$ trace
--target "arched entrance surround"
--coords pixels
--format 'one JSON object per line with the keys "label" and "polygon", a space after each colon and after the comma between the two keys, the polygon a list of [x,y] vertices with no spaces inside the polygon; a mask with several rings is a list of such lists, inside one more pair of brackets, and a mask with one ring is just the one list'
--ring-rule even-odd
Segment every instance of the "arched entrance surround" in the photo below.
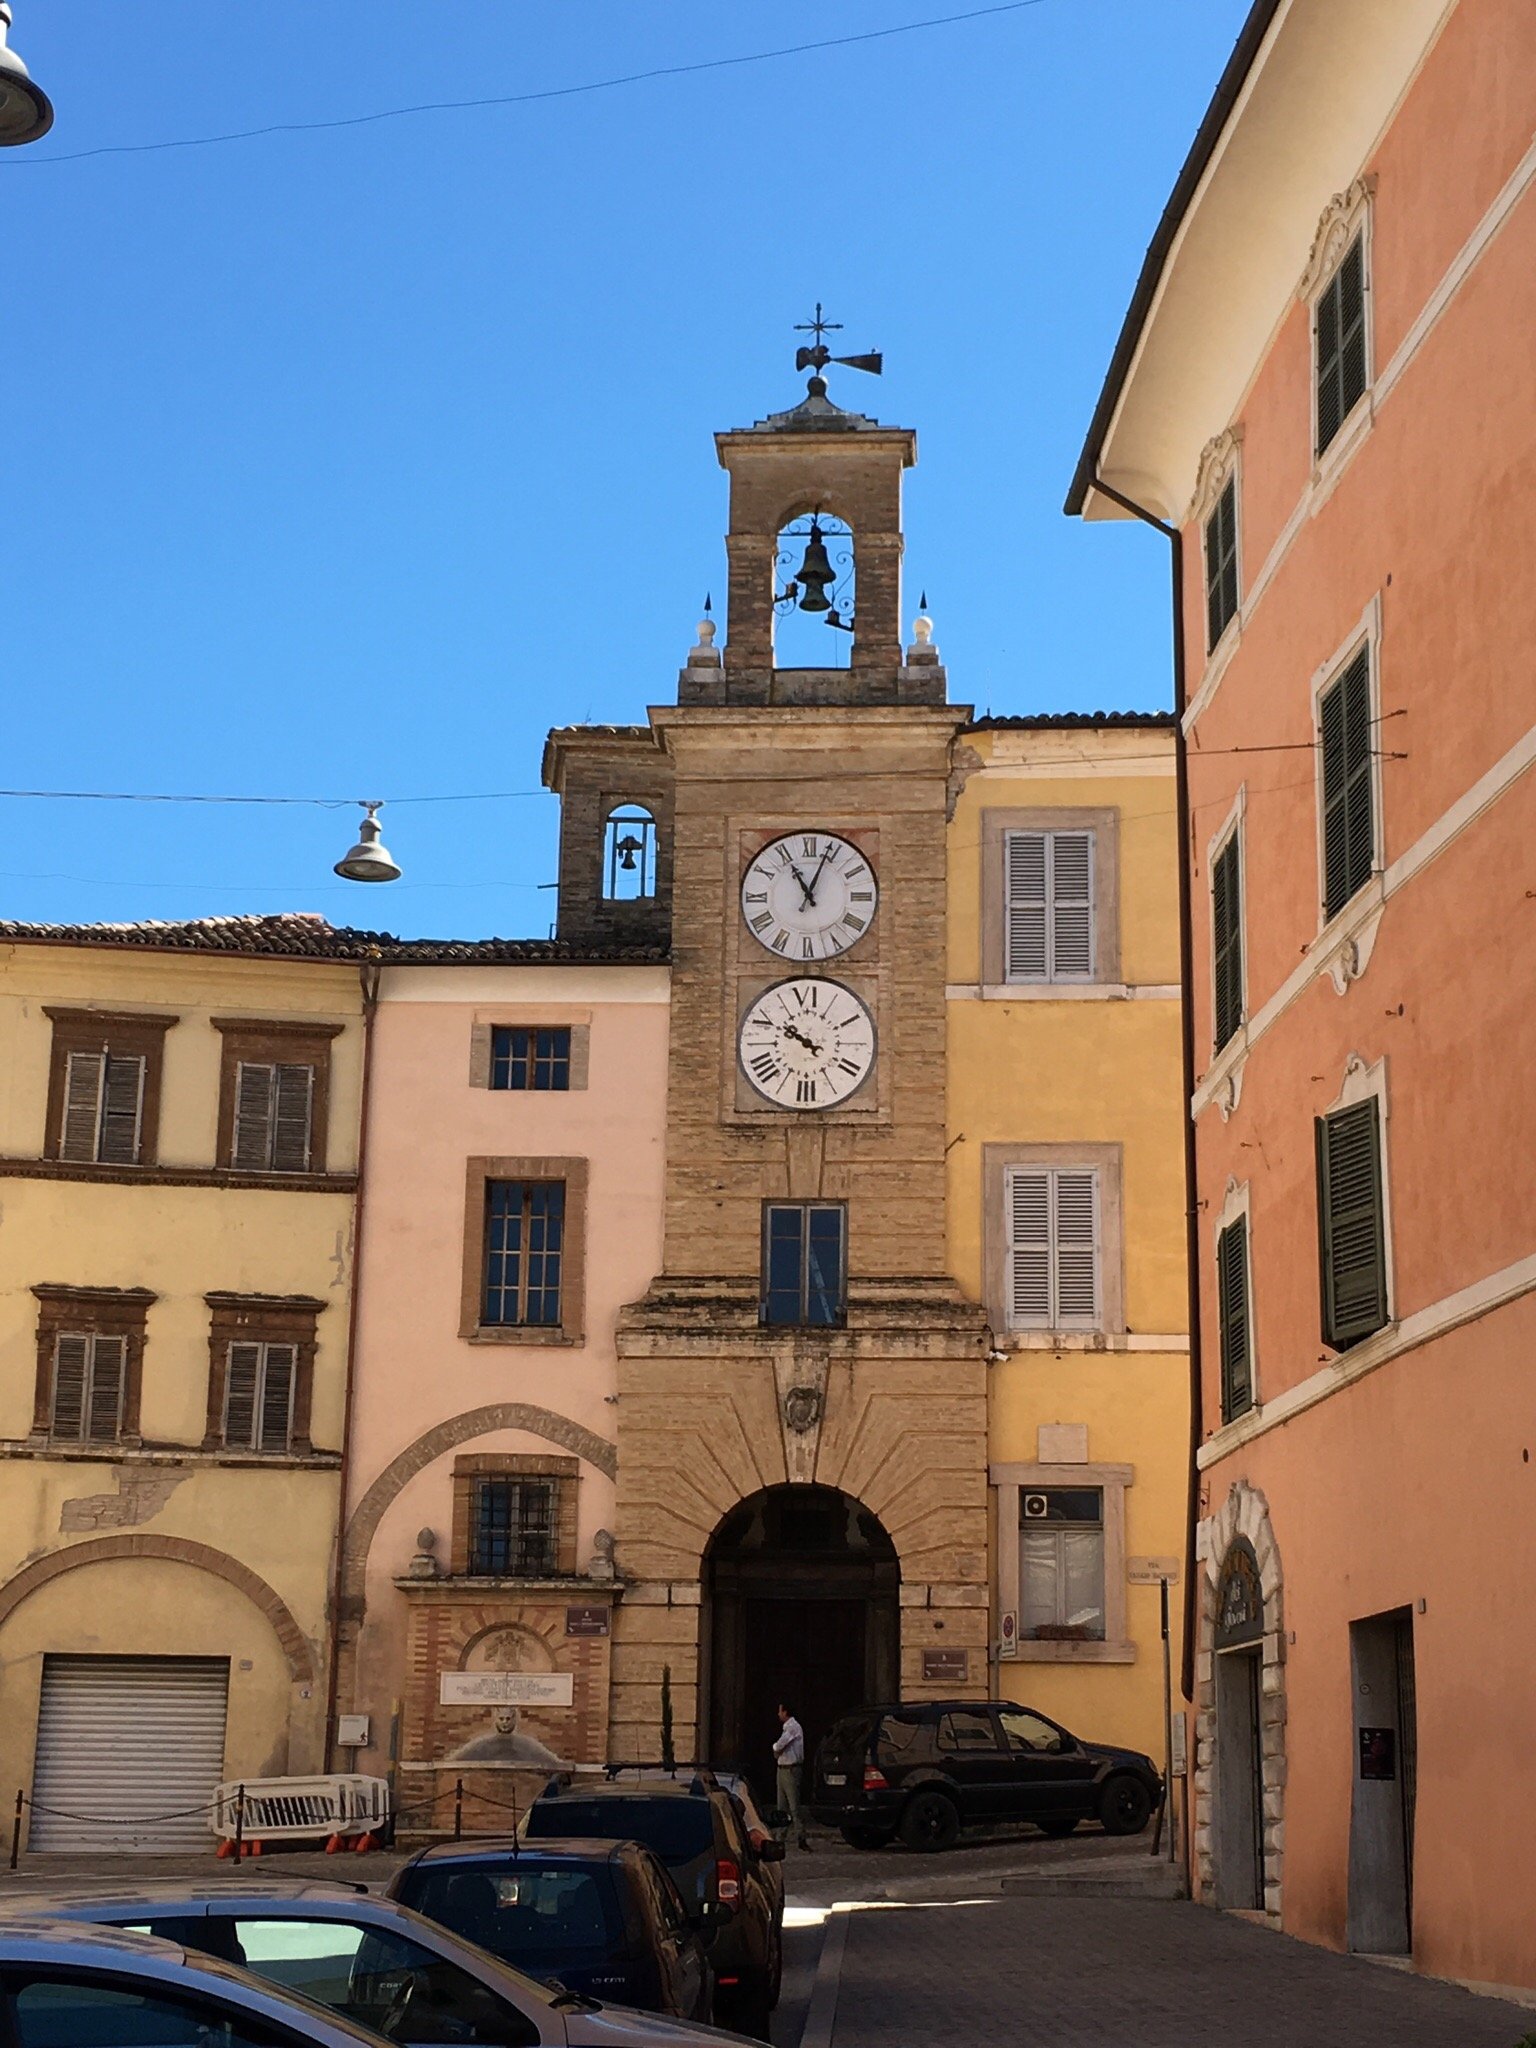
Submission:
{"label": "arched entrance surround", "polygon": [[1219,1906],[1262,1910],[1277,1919],[1281,1908],[1285,1763],[1285,1651],[1281,1563],[1264,1494],[1239,1480],[1218,1512],[1202,1524],[1194,1793],[1197,1878],[1202,1899]]}
{"label": "arched entrance surround", "polygon": [[869,1700],[895,1697],[900,1687],[900,1565],[894,1544],[879,1519],[856,1499],[832,1487],[796,1484],[770,1487],[742,1501],[721,1520],[706,1549],[702,1566],[703,1622],[700,1667],[707,1691],[700,1710],[711,1762],[747,1771],[770,1803],[773,1795],[771,1745],[778,1732],[776,1705],[783,1699],[804,1726],[808,1757],[835,1718]]}

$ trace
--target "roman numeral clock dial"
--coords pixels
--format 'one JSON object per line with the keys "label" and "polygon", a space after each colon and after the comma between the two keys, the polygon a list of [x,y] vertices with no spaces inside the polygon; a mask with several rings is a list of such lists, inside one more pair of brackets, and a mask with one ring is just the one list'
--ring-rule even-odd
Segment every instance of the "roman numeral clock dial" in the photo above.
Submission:
{"label": "roman numeral clock dial", "polygon": [[761,849],[748,866],[741,884],[741,909],[747,928],[764,948],[788,961],[807,962],[838,957],[862,938],[875,917],[879,890],[873,869],[857,847],[834,834],[809,829],[779,837]]}
{"label": "roman numeral clock dial", "polygon": [[868,1077],[875,1059],[875,1021],[863,1001],[842,983],[826,978],[799,977],[785,980],[764,991],[748,1008],[739,1030],[740,1067],[757,1093],[775,1106],[796,1111],[826,1110],[844,1102]]}

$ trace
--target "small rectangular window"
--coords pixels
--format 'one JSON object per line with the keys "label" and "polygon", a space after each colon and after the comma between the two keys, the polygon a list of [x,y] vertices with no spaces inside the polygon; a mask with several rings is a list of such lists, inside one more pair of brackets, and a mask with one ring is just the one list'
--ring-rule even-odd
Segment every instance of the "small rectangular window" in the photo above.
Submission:
{"label": "small rectangular window", "polygon": [[1233,1038],[1243,1020],[1243,982],[1242,879],[1239,838],[1235,830],[1212,864],[1213,923],[1214,1049],[1217,1053]]}
{"label": "small rectangular window", "polygon": [[768,1203],[764,1205],[760,1318],[766,1325],[831,1327],[842,1322],[846,1303],[846,1208],[840,1203]]}
{"label": "small rectangular window", "polygon": [[1379,1101],[1372,1098],[1315,1120],[1316,1140],[1323,1338],[1333,1349],[1344,1351],[1381,1328],[1388,1322],[1384,1192]]}
{"label": "small rectangular window", "polygon": [[49,1433],[52,1442],[74,1444],[102,1444],[116,1441],[121,1430],[128,1347],[124,1337],[63,1332],[56,1337]]}
{"label": "small rectangular window", "polygon": [[1370,667],[1371,651],[1369,643],[1360,648],[1336,681],[1320,696],[1319,709],[1322,779],[1324,896],[1325,919],[1332,919],[1371,878],[1375,868],[1375,830]]}
{"label": "small rectangular window", "polygon": [[117,1055],[107,1051],[76,1050],[67,1054],[65,1069],[65,1095],[60,1157],[73,1161],[124,1164],[139,1162],[142,1118],[147,1060],[141,1055]]}
{"label": "small rectangular window", "polygon": [[1222,1417],[1224,1423],[1233,1421],[1253,1406],[1248,1238],[1246,1217],[1240,1216],[1220,1232],[1217,1241],[1217,1275]]}
{"label": "small rectangular window", "polygon": [[556,1569],[556,1479],[492,1477],[478,1481],[472,1493],[468,1571],[474,1577],[545,1577]]}
{"label": "small rectangular window", "polygon": [[1208,650],[1213,650],[1239,607],[1237,527],[1236,520],[1236,475],[1228,479],[1205,525],[1205,556]]}
{"label": "small rectangular window", "polygon": [[1027,1640],[1105,1640],[1105,1563],[1103,1493],[1099,1488],[1024,1490],[1020,1497],[1020,1635]]}
{"label": "small rectangular window", "polygon": [[494,1090],[569,1090],[570,1082],[572,1030],[568,1027],[496,1027],[491,1028],[490,1087]]}
{"label": "small rectangular window", "polygon": [[1099,1173],[1094,1168],[1016,1168],[1007,1170],[1005,1191],[1008,1238],[1009,1324],[1012,1329],[1097,1328],[1101,1317]]}
{"label": "small rectangular window", "polygon": [[558,1327],[561,1321],[561,1290],[565,1200],[563,1181],[487,1181],[486,1187],[482,1322],[489,1326]]}
{"label": "small rectangular window", "polygon": [[1006,915],[1006,978],[1010,981],[1090,981],[1094,974],[1094,836],[1092,830],[1008,831],[1004,840]]}
{"label": "small rectangular window", "polygon": [[310,1168],[314,1071],[310,1064],[241,1061],[237,1064],[232,1163],[238,1169],[292,1173],[306,1172]]}
{"label": "small rectangular window", "polygon": [[224,1438],[225,1448],[270,1453],[286,1453],[291,1447],[298,1354],[294,1344],[257,1342],[231,1342],[226,1351]]}
{"label": "small rectangular window", "polygon": [[1317,299],[1315,311],[1316,401],[1316,454],[1321,457],[1365,393],[1367,377],[1364,241],[1363,232],[1356,235],[1331,279]]}

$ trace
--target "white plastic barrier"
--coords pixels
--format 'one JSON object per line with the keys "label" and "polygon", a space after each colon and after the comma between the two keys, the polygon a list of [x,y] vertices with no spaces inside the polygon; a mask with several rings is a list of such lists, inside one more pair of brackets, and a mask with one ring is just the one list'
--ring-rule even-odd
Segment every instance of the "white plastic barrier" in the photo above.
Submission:
{"label": "white plastic barrier", "polygon": [[307,1838],[355,1837],[383,1832],[390,1817],[389,1786],[384,1779],[351,1773],[224,1783],[215,1788],[212,1823],[214,1833],[231,1842],[239,1831],[246,1842]]}

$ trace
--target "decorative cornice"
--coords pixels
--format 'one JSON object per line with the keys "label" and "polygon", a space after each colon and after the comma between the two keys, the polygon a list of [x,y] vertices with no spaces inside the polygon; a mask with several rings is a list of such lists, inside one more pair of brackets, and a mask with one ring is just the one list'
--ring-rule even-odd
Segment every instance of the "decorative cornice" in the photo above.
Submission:
{"label": "decorative cornice", "polygon": [[0,1157],[0,1177],[111,1184],[116,1185],[177,1186],[232,1190],[262,1190],[293,1193],[353,1194],[357,1185],[356,1174],[280,1174],[222,1168],[170,1167]]}
{"label": "decorative cornice", "polygon": [[1376,189],[1377,179],[1374,173],[1357,178],[1345,191],[1333,195],[1322,213],[1307,262],[1298,286],[1299,296],[1310,299],[1331,272],[1347,246]]}
{"label": "decorative cornice", "polygon": [[1195,490],[1186,515],[1186,522],[1197,521],[1203,523],[1213,509],[1231,471],[1244,436],[1243,423],[1235,422],[1206,442],[1199,460]]}

